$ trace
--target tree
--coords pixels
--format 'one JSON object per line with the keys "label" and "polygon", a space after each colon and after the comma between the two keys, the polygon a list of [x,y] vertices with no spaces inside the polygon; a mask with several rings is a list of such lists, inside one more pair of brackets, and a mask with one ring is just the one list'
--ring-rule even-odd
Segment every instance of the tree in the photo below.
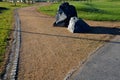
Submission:
{"label": "tree", "polygon": [[26,3],[26,0],[21,0],[25,3]]}
{"label": "tree", "polygon": [[16,6],[16,4],[17,0],[13,0],[14,5]]}

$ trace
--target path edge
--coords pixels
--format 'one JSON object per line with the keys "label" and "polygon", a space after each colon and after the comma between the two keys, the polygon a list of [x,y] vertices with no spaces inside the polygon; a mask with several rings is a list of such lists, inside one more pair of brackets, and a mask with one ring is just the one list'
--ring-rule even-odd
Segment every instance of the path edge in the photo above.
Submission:
{"label": "path edge", "polygon": [[18,8],[14,10],[14,22],[15,20],[14,28],[13,39],[12,46],[10,50],[9,55],[5,68],[2,78],[2,80],[16,80],[17,78],[18,67],[19,61],[19,56],[21,44],[21,27],[20,23],[21,23],[19,18],[18,9]]}

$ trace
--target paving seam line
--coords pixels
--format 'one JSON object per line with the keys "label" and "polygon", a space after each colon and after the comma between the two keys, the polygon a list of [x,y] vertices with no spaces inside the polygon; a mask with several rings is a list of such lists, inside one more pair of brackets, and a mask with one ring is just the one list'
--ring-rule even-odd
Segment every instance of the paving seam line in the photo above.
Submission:
{"label": "paving seam line", "polygon": [[[99,46],[94,50],[91,52],[90,53],[87,57],[87,58],[81,61],[78,65],[79,66],[77,66],[69,71],[65,77],[64,80],[69,80],[71,77],[75,72],[83,67],[84,64],[85,66],[85,64],[89,59],[91,56],[95,55],[96,52],[102,48],[108,43],[111,41],[112,41],[112,38],[110,41],[106,42],[103,44]],[[114,35],[114,38],[113,39],[116,37]]]}
{"label": "paving seam line", "polygon": [[14,12],[15,23],[14,28],[14,32],[13,36],[14,40],[12,44],[11,52],[10,53],[7,64],[6,65],[5,71],[3,76],[2,80],[16,80],[17,78],[18,67],[19,57],[20,50],[21,44],[21,29],[19,16],[17,11],[19,10],[17,9],[15,9]]}
{"label": "paving seam line", "polygon": [[109,44],[107,43],[111,43],[115,41],[113,40],[118,36],[113,36],[110,40],[99,46],[94,50],[92,52],[91,51],[89,56],[88,54],[88,57],[82,61],[81,62],[77,67],[73,69],[69,72],[68,73],[64,79],[65,80],[69,80],[76,71],[81,70],[86,63],[87,62],[90,60],[88,59],[98,54],[95,53],[102,49],[107,45]]}

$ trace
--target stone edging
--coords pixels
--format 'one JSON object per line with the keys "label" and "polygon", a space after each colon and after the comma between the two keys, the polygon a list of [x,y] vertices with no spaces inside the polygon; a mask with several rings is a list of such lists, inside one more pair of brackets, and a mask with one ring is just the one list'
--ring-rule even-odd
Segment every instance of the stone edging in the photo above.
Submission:
{"label": "stone edging", "polygon": [[19,9],[15,9],[14,12],[15,23],[14,32],[13,38],[14,38],[12,45],[12,46],[8,60],[5,70],[5,72],[2,80],[16,80],[17,78],[18,65],[19,59],[19,55],[21,44],[21,34],[20,21],[19,16],[17,10]]}

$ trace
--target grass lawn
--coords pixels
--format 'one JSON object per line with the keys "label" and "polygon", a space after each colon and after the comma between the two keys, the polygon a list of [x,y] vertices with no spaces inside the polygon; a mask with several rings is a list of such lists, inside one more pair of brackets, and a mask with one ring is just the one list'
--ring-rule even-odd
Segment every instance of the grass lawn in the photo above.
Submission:
{"label": "grass lawn", "polygon": [[18,6],[14,6],[14,4],[6,2],[0,2],[0,70],[1,72],[1,68],[3,64],[6,50],[6,46],[8,45],[8,41],[10,34],[10,29],[12,29],[13,25],[13,21],[14,19],[13,14],[13,10],[18,7],[28,6],[25,4],[20,4],[20,3],[16,5]]}
{"label": "grass lawn", "polygon": [[[79,2],[72,1],[74,2],[69,2],[70,4],[75,6],[77,10],[78,16],[81,18],[88,20],[103,21],[120,21],[120,1],[118,0],[115,1],[115,0],[114,1],[110,0],[94,0],[96,1],[92,0],[94,1],[87,3],[89,2],[83,2],[77,1]],[[58,8],[61,3],[54,3],[51,5],[47,6],[43,6],[39,8],[39,12],[40,11],[46,14],[53,16],[55,16]]]}

